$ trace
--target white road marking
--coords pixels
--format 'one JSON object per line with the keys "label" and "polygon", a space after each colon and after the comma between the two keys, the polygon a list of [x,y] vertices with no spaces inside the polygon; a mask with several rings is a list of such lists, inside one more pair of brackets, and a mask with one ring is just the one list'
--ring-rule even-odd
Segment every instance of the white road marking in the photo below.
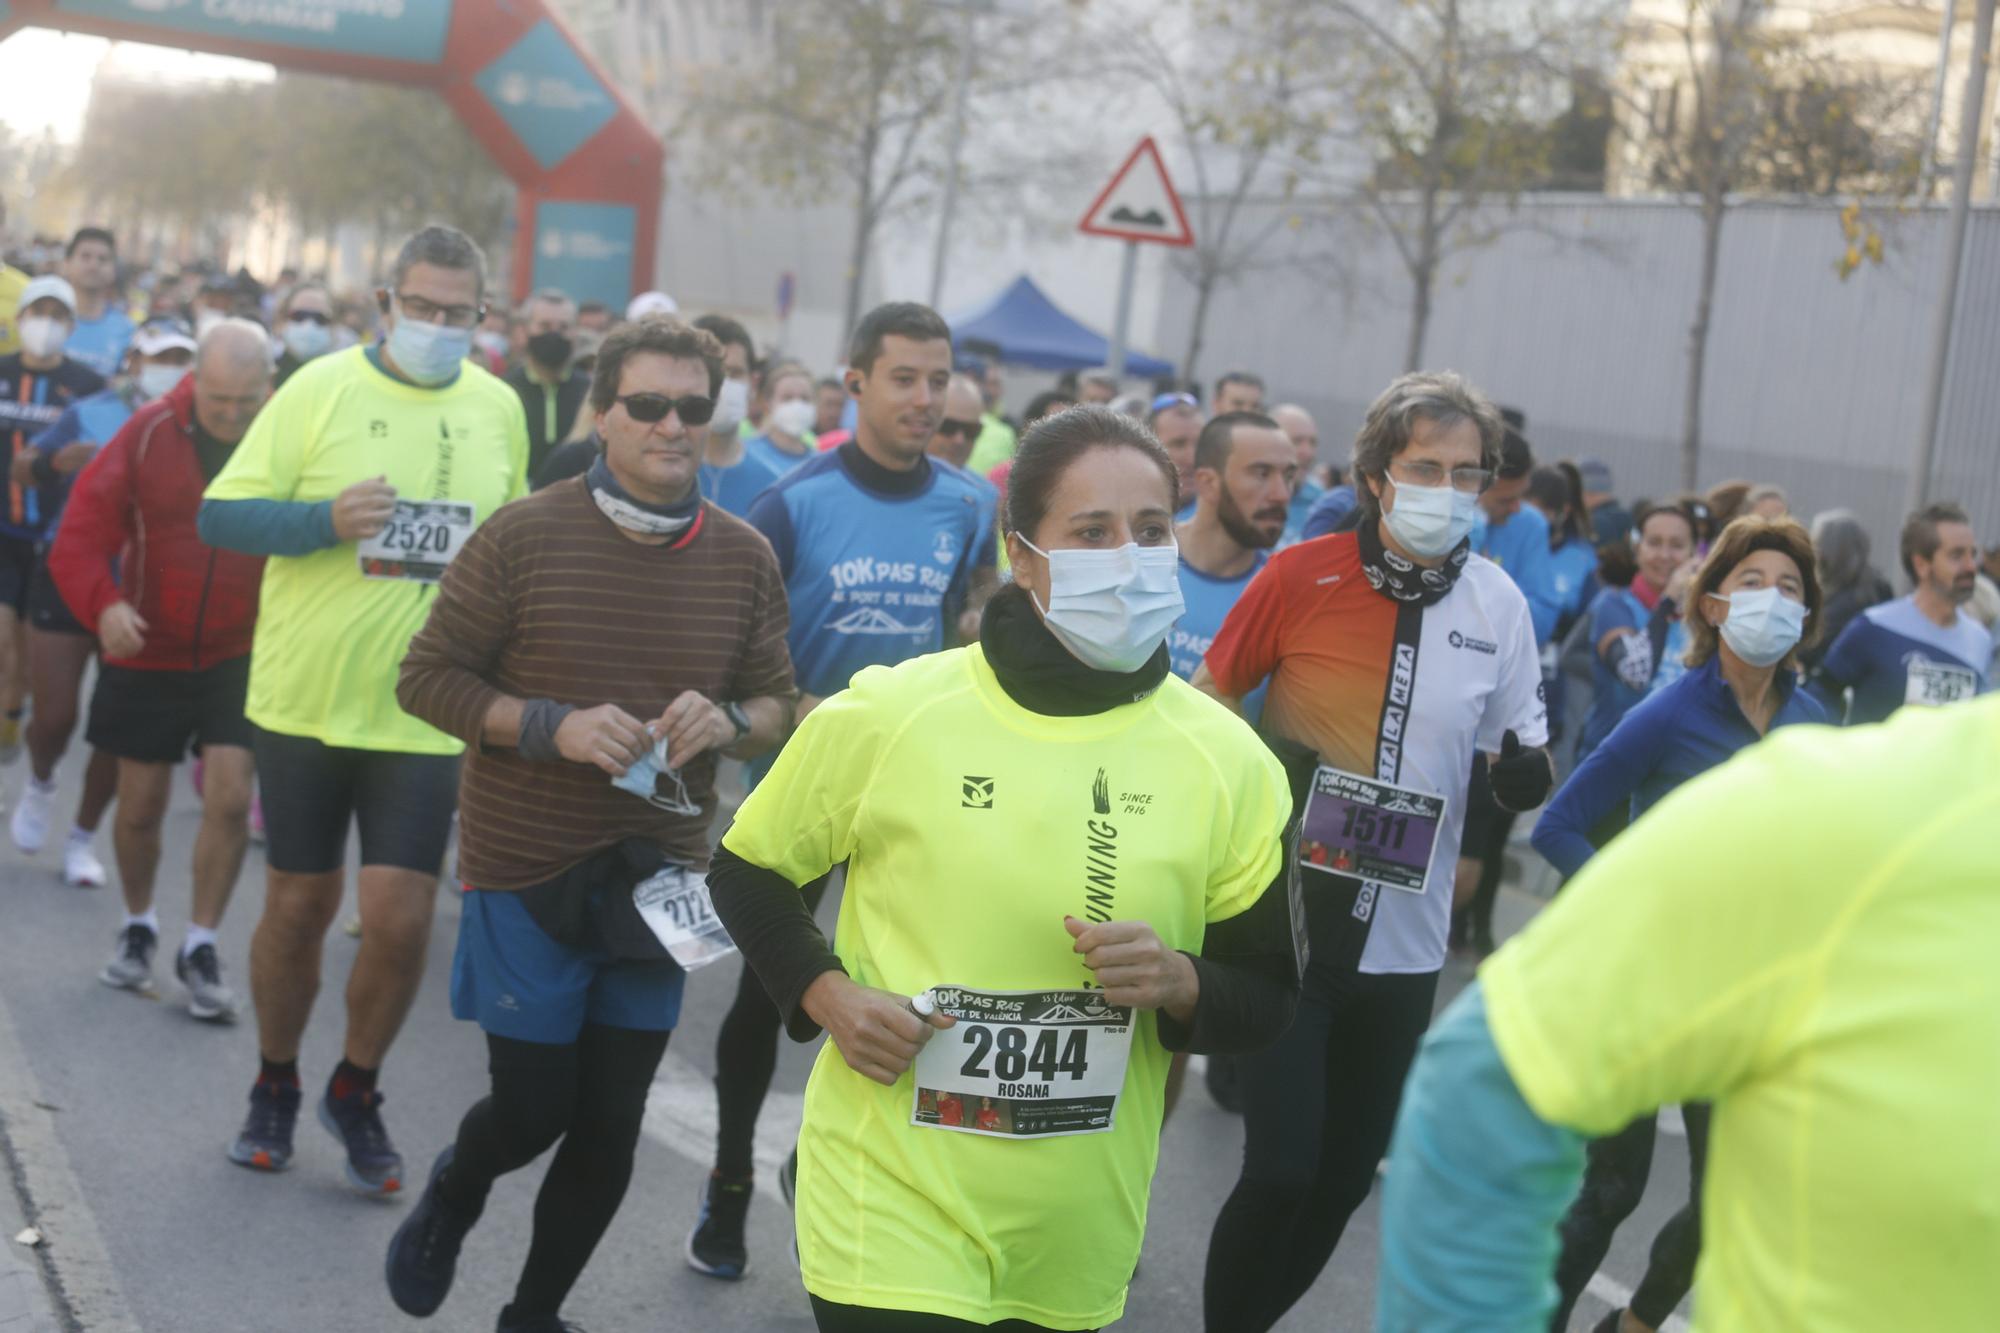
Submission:
{"label": "white road marking", "polygon": [[84,1197],[56,1132],[55,1113],[46,1103],[20,1045],[6,1003],[0,999],[0,1069],[9,1075],[0,1081],[0,1123],[31,1221],[45,1239],[38,1249],[78,1326],[94,1333],[140,1333],[140,1326],[127,1306],[116,1271],[95,1218]]}
{"label": "white road marking", "polygon": [[[713,1081],[688,1061],[669,1050],[664,1058],[649,1094],[643,1129],[654,1141],[705,1169],[713,1165],[718,1121]],[[772,1090],[765,1098],[752,1150],[758,1191],[769,1198],[783,1201],[777,1183],[778,1170],[793,1150],[802,1118],[803,1094]]]}
{"label": "white road marking", "polygon": [[[1587,1292],[1613,1309],[1622,1309],[1628,1306],[1634,1291],[1601,1272],[1592,1277],[1586,1288]],[[1660,1333],[1688,1333],[1689,1323],[1678,1315],[1672,1315],[1661,1327]]]}

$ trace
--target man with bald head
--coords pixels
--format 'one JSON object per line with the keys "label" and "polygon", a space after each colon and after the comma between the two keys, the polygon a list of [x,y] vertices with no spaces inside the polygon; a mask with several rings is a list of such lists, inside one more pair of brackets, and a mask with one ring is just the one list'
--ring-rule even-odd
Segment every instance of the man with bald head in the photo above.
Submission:
{"label": "man with bald head", "polygon": [[204,759],[203,819],[194,844],[189,925],[175,965],[193,1017],[229,1022],[237,1000],[221,977],[215,936],[244,859],[253,774],[250,726],[245,715],[250,650],[264,560],[206,545],[196,530],[204,486],[218,474],[270,394],[273,372],[268,336],[256,323],[232,318],[212,326],[201,339],[192,374],[135,412],[77,478],[48,563],[67,607],[101,643],[102,661],[86,734],[91,745],[117,758],[119,787],[113,842],[127,911],[112,959],[98,975],[108,987],[147,990],[160,931],[153,893],[173,767],[192,751]]}
{"label": "man with bald head", "polygon": [[[968,465],[985,423],[986,401],[981,381],[967,374],[955,372],[948,384],[943,415],[926,450],[930,456],[964,472],[977,490],[980,533],[977,549],[997,547],[998,537],[996,528],[1000,494],[997,486]],[[968,642],[978,637],[978,614],[961,607],[956,612],[960,639]]]}
{"label": "man with bald head", "polygon": [[1301,406],[1287,402],[1274,409],[1270,415],[1293,446],[1296,454],[1298,469],[1284,532],[1278,544],[1280,548],[1291,545],[1301,539],[1306,518],[1325,490],[1312,477],[1317,463],[1318,429],[1313,417]]}

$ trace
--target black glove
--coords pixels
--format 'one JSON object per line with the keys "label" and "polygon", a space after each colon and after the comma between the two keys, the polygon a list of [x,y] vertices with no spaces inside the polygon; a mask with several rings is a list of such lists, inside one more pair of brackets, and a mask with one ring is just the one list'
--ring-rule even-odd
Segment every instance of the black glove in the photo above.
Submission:
{"label": "black glove", "polygon": [[1489,761],[1488,778],[1496,803],[1506,810],[1517,813],[1533,809],[1542,803],[1553,784],[1553,774],[1548,754],[1542,749],[1524,749],[1515,731],[1509,729],[1504,735],[1500,757]]}

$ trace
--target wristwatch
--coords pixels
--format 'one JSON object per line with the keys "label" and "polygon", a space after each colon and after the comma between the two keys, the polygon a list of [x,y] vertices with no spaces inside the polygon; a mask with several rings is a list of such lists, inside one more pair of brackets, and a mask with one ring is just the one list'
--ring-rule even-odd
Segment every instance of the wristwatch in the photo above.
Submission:
{"label": "wristwatch", "polygon": [[732,742],[741,740],[751,729],[751,722],[741,705],[734,701],[726,701],[721,706],[723,711],[735,729],[735,735]]}

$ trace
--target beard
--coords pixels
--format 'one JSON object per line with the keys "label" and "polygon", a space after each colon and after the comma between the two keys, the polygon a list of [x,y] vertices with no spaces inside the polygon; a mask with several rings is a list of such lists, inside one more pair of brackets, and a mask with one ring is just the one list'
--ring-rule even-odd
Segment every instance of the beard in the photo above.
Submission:
{"label": "beard", "polygon": [[1269,532],[1246,517],[1225,487],[1220,496],[1217,510],[1218,518],[1227,534],[1240,545],[1250,549],[1271,549],[1282,535],[1284,514],[1282,510],[1274,512],[1279,525],[1277,532]]}

